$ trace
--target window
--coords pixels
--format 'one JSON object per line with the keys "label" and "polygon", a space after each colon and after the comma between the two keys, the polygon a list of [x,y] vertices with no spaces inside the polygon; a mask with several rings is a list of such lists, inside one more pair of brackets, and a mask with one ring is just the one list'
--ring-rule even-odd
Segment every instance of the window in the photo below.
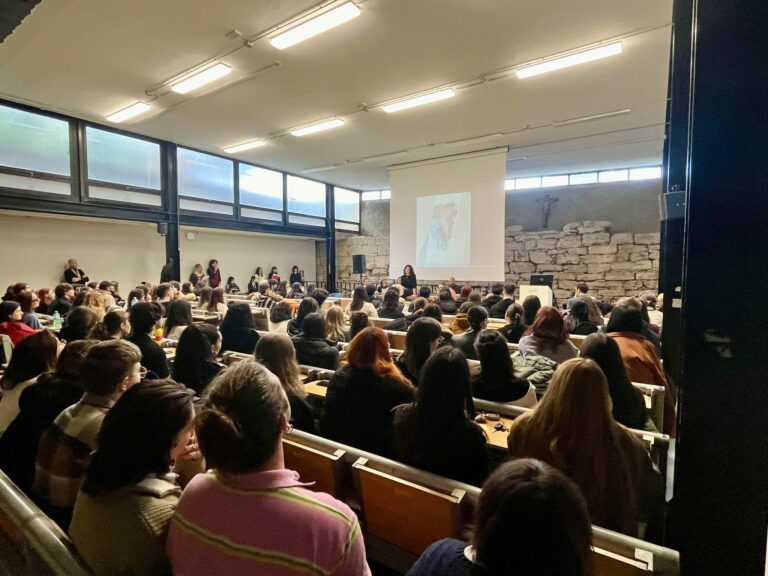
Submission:
{"label": "window", "polygon": [[596,172],[589,172],[583,173],[570,174],[569,179],[569,185],[574,185],[589,184],[596,183],[598,179]]}
{"label": "window", "polygon": [[569,177],[566,173],[566,175],[546,176],[542,177],[542,187],[550,187],[565,186],[569,184]]}
{"label": "window", "polygon": [[515,179],[507,179],[506,181],[505,179],[504,187],[506,191],[513,190],[515,190],[516,186]]}
{"label": "window", "polygon": [[335,187],[335,219],[350,222],[359,223],[360,219],[360,193],[339,187]]}
{"label": "window", "polygon": [[112,183],[155,190],[161,190],[161,160],[159,144],[87,126],[86,131],[87,163],[89,180]]}
{"label": "window", "polygon": [[[318,182],[294,176],[288,175],[287,180],[288,212],[325,218],[326,214],[326,185]],[[300,221],[293,220],[297,223],[305,223]]]}
{"label": "window", "polygon": [[662,168],[659,166],[654,166],[652,167],[646,167],[640,168],[630,169],[629,174],[629,180],[635,180],[658,179],[662,177]]}
{"label": "window", "polygon": [[283,211],[283,173],[240,163],[239,171],[240,204],[250,206],[272,210]]}
{"label": "window", "polygon": [[361,200],[364,201],[381,200],[381,191],[366,191],[361,193]]}
{"label": "window", "polygon": [[226,159],[179,147],[177,156],[178,162],[178,187],[179,195],[183,197],[196,198],[227,203],[234,203],[234,186],[233,161]]}
{"label": "window", "polygon": [[382,190],[381,193],[381,199],[383,200],[387,200],[391,198],[391,191],[389,190]]}
{"label": "window", "polygon": [[0,166],[67,177],[71,176],[69,122],[5,106],[0,106]]}
{"label": "window", "polygon": [[531,177],[527,178],[516,178],[516,190],[531,189],[541,188],[541,177]]}
{"label": "window", "polygon": [[599,173],[599,183],[605,183],[621,181],[626,181],[628,177],[628,172],[625,168],[624,170],[617,170],[603,171]]}

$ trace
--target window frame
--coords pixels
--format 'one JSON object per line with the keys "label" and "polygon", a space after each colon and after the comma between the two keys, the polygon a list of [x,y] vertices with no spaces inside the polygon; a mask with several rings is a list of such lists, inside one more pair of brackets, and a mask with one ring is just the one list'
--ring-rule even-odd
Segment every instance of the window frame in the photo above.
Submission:
{"label": "window frame", "polygon": [[[239,161],[224,155],[213,153],[188,146],[177,145],[174,158],[176,179],[176,190],[179,206],[178,210],[180,215],[198,216],[218,220],[237,220],[239,215]],[[179,150],[187,150],[201,154],[211,156],[231,162],[233,174],[233,202],[183,195],[179,188]],[[182,200],[186,200],[216,206],[226,206],[231,208],[231,214],[223,214],[180,207]]]}

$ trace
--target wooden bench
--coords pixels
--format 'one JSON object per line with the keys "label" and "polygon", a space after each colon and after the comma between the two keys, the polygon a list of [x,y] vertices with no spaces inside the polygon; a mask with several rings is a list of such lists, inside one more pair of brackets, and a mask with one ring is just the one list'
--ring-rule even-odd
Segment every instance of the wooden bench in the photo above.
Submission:
{"label": "wooden bench", "polygon": [[346,451],[339,449],[321,449],[293,441],[289,434],[283,437],[282,442],[286,468],[298,471],[302,482],[314,482],[313,490],[329,493],[335,497],[337,496],[337,478],[340,472],[340,462]]}
{"label": "wooden bench", "polygon": [[659,431],[663,430],[664,414],[665,390],[663,386],[632,382],[632,385],[643,393],[647,411],[651,419]]}

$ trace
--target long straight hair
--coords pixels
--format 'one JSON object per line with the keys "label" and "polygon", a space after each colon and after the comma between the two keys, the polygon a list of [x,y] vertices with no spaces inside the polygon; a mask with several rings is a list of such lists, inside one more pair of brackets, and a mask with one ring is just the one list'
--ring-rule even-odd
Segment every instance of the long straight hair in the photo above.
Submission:
{"label": "long straight hair", "polygon": [[225,304],[225,292],[223,288],[217,286],[212,292],[209,300],[206,307],[206,311],[215,313],[219,311],[217,305],[220,303]]}
{"label": "long straight hair", "polygon": [[354,289],[352,299],[348,309],[350,312],[355,311],[361,310],[364,305],[367,301],[367,294],[366,290],[364,286],[359,286]]}
{"label": "long straight hair", "polygon": [[381,328],[370,327],[364,329],[356,335],[350,344],[343,359],[343,363],[355,368],[372,369],[378,376],[388,376],[412,388],[411,383],[403,375],[397,366],[392,362],[386,333]]}
{"label": "long straight hair", "polygon": [[326,338],[334,342],[345,341],[345,324],[344,313],[340,306],[332,305],[326,312]]}
{"label": "long straight hair", "polygon": [[277,376],[288,395],[300,398],[304,398],[308,395],[300,381],[300,369],[297,361],[294,347],[287,334],[279,333],[267,333],[260,338],[256,346],[254,354],[255,359]]}
{"label": "long straight hair", "polygon": [[180,326],[188,326],[192,324],[193,320],[191,310],[191,304],[186,300],[175,300],[167,304],[166,313],[166,321],[164,327],[164,335],[166,338],[173,328]]}
{"label": "long straight hair", "polygon": [[415,320],[408,329],[406,336],[405,349],[400,359],[401,363],[406,366],[407,370],[414,378],[418,379],[424,365],[432,353],[431,348],[432,343],[437,339],[441,337],[442,331],[440,323],[433,318],[426,318],[422,317]]}
{"label": "long straight hair", "polygon": [[56,361],[58,343],[56,337],[46,329],[26,338],[16,345],[7,368],[0,382],[0,387],[4,390],[10,390],[20,383],[40,375],[53,369]]}
{"label": "long straight hair", "polygon": [[549,306],[544,306],[536,313],[536,317],[532,325],[526,330],[525,335],[533,335],[545,346],[554,350],[568,339],[568,334],[565,323],[559,309]]}

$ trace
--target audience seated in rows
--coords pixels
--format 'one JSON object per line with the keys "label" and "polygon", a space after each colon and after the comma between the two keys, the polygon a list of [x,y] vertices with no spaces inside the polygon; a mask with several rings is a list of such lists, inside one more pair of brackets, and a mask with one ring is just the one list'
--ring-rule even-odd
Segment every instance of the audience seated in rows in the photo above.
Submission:
{"label": "audience seated in rows", "polygon": [[398,358],[396,364],[402,373],[414,386],[418,386],[422,369],[427,360],[438,347],[443,343],[442,328],[439,322],[432,318],[419,318],[413,322],[407,332],[403,354]]}
{"label": "audience seated in rows", "polygon": [[54,290],[55,299],[48,305],[47,314],[52,316],[57,312],[62,317],[70,311],[71,303],[75,296],[74,288],[69,284],[62,283],[56,286]]}
{"label": "audience seated in rows", "polygon": [[121,309],[117,308],[106,314],[103,321],[95,326],[93,330],[89,334],[88,338],[100,341],[114,339],[127,338],[131,331],[131,327],[128,313]]}
{"label": "audience seated in rows", "polygon": [[346,342],[348,338],[348,335],[344,313],[341,307],[337,305],[333,305],[326,311],[326,339],[330,342]]}
{"label": "audience seated in rows", "polygon": [[222,351],[228,351],[239,352],[247,354],[252,354],[259,339],[259,335],[255,328],[254,324],[253,315],[250,306],[244,302],[232,302],[229,306],[228,310],[219,328],[222,336]]}
{"label": "audience seated in rows", "polygon": [[169,372],[166,355],[163,349],[154,339],[154,333],[162,316],[162,310],[161,305],[155,302],[142,302],[131,307],[130,319],[132,334],[126,339],[137,346],[141,353],[141,365],[149,372],[151,377],[158,378],[169,378]]}
{"label": "audience seated in rows", "polygon": [[124,340],[112,340],[99,343],[90,348],[80,368],[79,378],[85,393],[80,401],[62,411],[42,436],[38,445],[32,490],[34,499],[47,515],[65,529],[69,526],[71,512],[91,454],[97,447],[97,438],[103,418],[109,410],[128,389],[139,382],[144,374],[140,362],[142,353],[136,346]]}
{"label": "audience seated in rows", "polygon": [[468,359],[478,360],[478,356],[475,347],[475,341],[481,331],[487,327],[488,313],[485,307],[478,305],[473,305],[467,312],[467,320],[469,324],[469,328],[463,333],[455,335],[451,340],[451,344],[455,347],[460,349]]}
{"label": "audience seated in rows", "polygon": [[468,365],[462,352],[456,348],[444,347],[435,351],[424,364],[415,402],[395,407],[393,422],[393,455],[398,460],[418,468],[476,486],[481,485],[489,470],[486,448],[487,439],[483,430],[467,416],[474,413]]}
{"label": "audience seated in rows", "polygon": [[529,327],[523,323],[524,311],[520,304],[512,303],[506,310],[504,318],[506,324],[501,328],[498,331],[506,338],[507,342],[517,344],[527,329]]}
{"label": "audience seated in rows", "polygon": [[563,318],[558,309],[546,305],[539,310],[533,323],[526,331],[519,341],[519,351],[522,356],[544,356],[558,363],[578,356],[578,349],[570,342]]}
{"label": "audience seated in rows", "polygon": [[271,309],[268,318],[268,326],[270,332],[287,333],[288,323],[293,317],[293,310],[290,305],[286,302],[281,301],[276,303]]}
{"label": "audience seated in rows", "polygon": [[[196,434],[211,473],[197,475],[186,487],[171,522],[166,548],[173,573],[180,576],[225,574],[230,575],[288,573],[281,566],[297,567],[302,571],[309,566],[314,573],[370,576],[361,530],[356,515],[344,504],[328,495],[307,490],[296,472],[284,468],[282,436],[290,430],[290,405],[277,377],[254,361],[242,361],[232,366],[215,380],[205,395],[203,408],[197,419]],[[237,542],[237,546],[222,546],[220,542]]]}
{"label": "audience seated in rows", "polygon": [[96,576],[111,576],[117,574],[149,575],[170,573],[170,565],[164,550],[168,527],[181,495],[181,487],[171,469],[175,460],[191,454],[200,459],[193,441],[193,392],[169,380],[157,380],[138,384],[126,392],[104,418],[98,437],[98,447],[91,459],[75,503],[69,534],[78,551]]}
{"label": "audience seated in rows", "polygon": [[8,336],[14,346],[17,346],[24,339],[39,331],[22,322],[23,316],[23,312],[18,302],[11,300],[7,300],[0,303],[0,333]]}
{"label": "audience seated in rows", "polygon": [[83,306],[75,306],[71,310],[64,318],[63,324],[58,336],[67,343],[87,339],[100,322],[97,313],[91,309]]}
{"label": "audience seated in rows", "polygon": [[566,321],[566,329],[570,334],[581,335],[585,336],[594,333],[598,331],[598,325],[590,320],[587,302],[590,298],[586,296],[578,297],[572,305]]}
{"label": "audience seated in rows", "polygon": [[287,332],[289,336],[295,336],[301,333],[303,321],[306,316],[311,313],[315,313],[318,311],[319,307],[316,301],[310,297],[305,297],[300,301],[297,311],[296,316],[287,323]]}
{"label": "audience seated in rows", "polygon": [[351,342],[356,336],[359,333],[364,329],[372,326],[371,322],[368,316],[365,312],[352,312],[349,317],[349,325],[350,323],[348,341]]}
{"label": "audience seated in rows", "polygon": [[489,317],[501,319],[504,318],[508,307],[514,303],[514,296],[516,288],[515,284],[511,283],[505,283],[502,289],[501,300],[491,306],[489,310]]}
{"label": "audience seated in rows", "polygon": [[224,288],[218,287],[212,290],[210,297],[205,308],[205,311],[212,314],[216,314],[222,316],[227,312],[227,307]]}
{"label": "audience seated in rows", "polygon": [[534,411],[518,417],[512,423],[508,438],[509,453],[513,457],[531,457],[540,459],[559,469],[580,487],[585,497],[594,524],[633,536],[638,536],[638,523],[658,521],[658,505],[663,502],[663,484],[659,472],[655,469],[645,448],[637,437],[615,421],[611,413],[611,401],[605,376],[598,365],[592,360],[578,358],[565,361],[557,370],[541,402]]}
{"label": "audience seated in rows", "polygon": [[193,323],[191,303],[185,300],[176,300],[168,302],[165,306],[166,313],[165,316],[165,322],[163,328],[163,336],[168,339],[175,340],[179,340],[184,330]]}
{"label": "audience seated in rows", "polygon": [[274,333],[264,334],[256,345],[255,356],[256,361],[262,364],[278,378],[288,398],[290,406],[290,422],[295,428],[311,433],[315,433],[314,411],[307,401],[307,394],[300,379],[300,369],[293,344],[287,334]]}
{"label": "audience seated in rows", "polygon": [[401,310],[401,306],[399,292],[393,289],[388,289],[384,294],[383,299],[377,311],[378,317],[392,319],[405,318],[404,314]]}
{"label": "audience seated in rows", "polygon": [[387,325],[387,330],[394,331],[407,331],[412,323],[422,316],[423,310],[427,304],[427,299],[420,297],[416,297],[411,303],[413,310],[409,315],[395,319]]}
{"label": "audience seated in rows", "polygon": [[502,296],[503,290],[503,284],[496,282],[491,285],[491,289],[489,293],[482,299],[481,305],[486,308],[486,311],[490,314],[491,309],[497,304],[503,300]]}
{"label": "audience seated in rows", "polygon": [[492,329],[484,329],[478,336],[475,345],[481,365],[481,371],[474,379],[472,385],[474,397],[485,400],[507,403],[524,407],[533,407],[536,403],[536,393],[527,379],[516,376],[506,340],[499,331]]}
{"label": "audience seated in rows", "polygon": [[458,306],[453,297],[449,288],[445,287],[439,290],[438,295],[437,305],[444,314],[453,315],[458,311]]}
{"label": "audience seated in rows", "polygon": [[22,491],[29,494],[34,476],[36,454],[40,437],[64,409],[76,403],[83,396],[83,389],[79,379],[80,366],[91,347],[99,342],[92,340],[81,340],[66,345],[56,361],[55,369],[41,374],[34,383],[26,387],[21,393],[18,400],[19,413],[0,437],[0,467]]}
{"label": "audience seated in rows", "polygon": [[475,510],[469,542],[452,539],[442,540],[430,545],[408,572],[406,576],[473,576],[510,575],[587,576],[593,574],[591,543],[592,531],[587,507],[577,486],[556,469],[542,462],[530,458],[505,462],[493,472],[483,485]]}
{"label": "audience seated in rows", "polygon": [[207,312],[210,301],[213,293],[213,289],[209,287],[205,287],[200,290],[197,306],[198,309]]}
{"label": "audience seated in rows", "polygon": [[392,409],[397,405],[413,402],[415,389],[391,361],[387,337],[384,331],[378,328],[364,328],[352,341],[348,347],[340,369],[336,370],[329,384],[320,421],[319,432],[330,439],[368,451],[387,456],[391,453],[392,439]]}
{"label": "audience seated in rows", "polygon": [[302,322],[302,332],[292,338],[292,342],[295,349],[297,359],[300,364],[329,369],[335,369],[339,359],[339,353],[336,347],[330,344],[326,339],[326,321],[321,314],[315,312],[307,315]]}
{"label": "audience seated in rows", "polygon": [[173,379],[201,395],[213,378],[223,369],[224,365],[215,360],[219,353],[222,345],[222,336],[218,329],[213,325],[201,323],[191,325],[183,332],[178,344],[173,364]]}
{"label": "audience seated in rows", "polygon": [[19,399],[25,389],[35,383],[40,375],[53,369],[55,365],[58,354],[63,347],[51,332],[44,330],[27,337],[16,346],[7,368],[0,381],[0,389],[2,393],[0,400],[0,435],[4,432],[19,413]]}
{"label": "audience seated in rows", "polygon": [[452,342],[453,333],[448,329],[442,327],[443,318],[443,314],[437,303],[430,303],[425,305],[421,316],[423,318],[431,318],[436,320],[440,324],[443,340],[448,343]]}
{"label": "audience seated in rows", "polygon": [[364,286],[358,286],[353,290],[352,300],[345,309],[345,313],[349,315],[353,312],[360,311],[365,312],[370,317],[374,318],[379,317],[375,307],[371,303],[367,301],[367,294]]}

